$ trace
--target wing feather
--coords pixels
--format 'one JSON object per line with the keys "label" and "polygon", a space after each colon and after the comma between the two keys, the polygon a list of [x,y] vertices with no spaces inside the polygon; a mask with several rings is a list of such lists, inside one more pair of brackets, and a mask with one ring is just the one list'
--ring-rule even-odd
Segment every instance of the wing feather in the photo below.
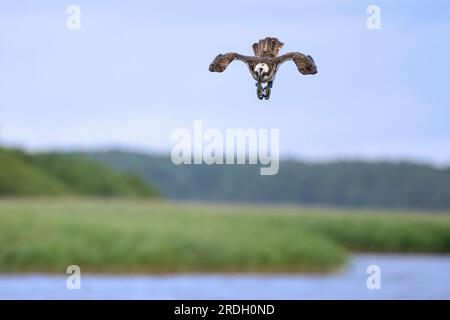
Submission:
{"label": "wing feather", "polygon": [[317,68],[313,58],[311,56],[296,52],[292,52],[283,55],[277,58],[278,65],[279,64],[281,64],[289,60],[293,60],[296,65],[300,73],[304,75],[309,75],[318,73],[317,72]]}
{"label": "wing feather", "polygon": [[246,56],[242,55],[232,52],[233,53],[220,54],[216,57],[210,65],[209,67],[209,71],[214,72],[223,72],[233,60],[238,60],[245,62],[247,65],[254,60],[254,57]]}

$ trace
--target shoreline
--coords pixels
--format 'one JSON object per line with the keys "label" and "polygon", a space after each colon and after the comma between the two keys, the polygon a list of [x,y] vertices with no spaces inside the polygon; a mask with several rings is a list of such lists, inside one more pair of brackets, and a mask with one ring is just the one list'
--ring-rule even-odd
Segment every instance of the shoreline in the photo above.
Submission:
{"label": "shoreline", "polygon": [[[349,259],[343,266],[339,267],[335,270],[327,271],[296,272],[276,271],[271,272],[244,270],[238,271],[224,271],[204,270],[190,271],[168,272],[164,271],[158,272],[129,272],[125,271],[111,272],[81,271],[83,276],[92,277],[162,277],[160,278],[169,277],[200,276],[212,277],[217,276],[237,277],[244,276],[266,277],[305,276],[330,276],[343,274],[348,271],[355,259],[360,258],[382,259],[389,258],[412,259],[427,258],[446,258],[450,259],[450,253],[420,253],[370,252],[354,252],[349,255]],[[0,272],[0,278],[15,277],[37,277],[41,276],[52,277],[66,277],[71,275],[64,272],[26,271],[19,271],[17,272]]]}

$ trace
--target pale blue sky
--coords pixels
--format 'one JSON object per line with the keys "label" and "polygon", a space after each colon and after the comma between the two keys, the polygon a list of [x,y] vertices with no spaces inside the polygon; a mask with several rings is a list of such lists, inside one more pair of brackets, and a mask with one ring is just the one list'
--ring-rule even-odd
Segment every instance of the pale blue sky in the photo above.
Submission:
{"label": "pale blue sky", "polygon": [[[167,151],[171,148],[170,134],[176,127],[191,128],[193,120],[203,120],[206,127],[224,128],[279,128],[281,156],[328,159],[338,157],[405,158],[449,164],[450,160],[450,6],[447,1],[355,1],[227,1],[169,1],[154,3],[147,1],[6,1],[0,2],[0,143],[35,149],[50,148],[86,148],[118,146],[154,151]],[[222,74],[210,73],[207,66],[217,54],[229,51],[251,54],[251,44],[264,36],[276,36],[286,44],[282,52],[298,51],[313,55],[320,72],[314,76],[300,76],[293,63],[285,64],[279,69],[270,100],[261,102],[256,98],[254,82],[245,65],[235,62]],[[81,6],[81,31],[66,30],[66,8],[70,3]],[[381,7],[382,29],[375,31],[366,29],[366,9],[371,3]]]}

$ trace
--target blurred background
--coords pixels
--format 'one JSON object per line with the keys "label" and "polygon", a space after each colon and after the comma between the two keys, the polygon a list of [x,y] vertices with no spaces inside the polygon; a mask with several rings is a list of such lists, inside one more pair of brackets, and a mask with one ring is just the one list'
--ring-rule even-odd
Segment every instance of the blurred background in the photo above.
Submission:
{"label": "blurred background", "polygon": [[[263,298],[267,299],[338,298],[450,298],[450,93],[450,44],[445,40],[450,31],[450,4],[436,0],[420,3],[404,1],[278,1],[178,2],[150,3],[143,1],[20,1],[0,3],[0,298]],[[170,158],[172,132],[178,128],[192,129],[194,120],[201,120],[206,128],[280,129],[280,171],[274,176],[259,176],[259,165],[174,165]],[[251,44],[269,35],[284,42],[282,53],[297,51],[313,56],[320,73],[304,78],[291,62],[281,65],[269,101],[257,100],[254,83],[245,64],[234,62],[223,74],[209,73],[208,66],[217,54],[231,51],[252,55]],[[82,290],[66,289],[67,266],[78,265],[84,274]],[[375,264],[381,269],[381,288],[369,289],[367,267]],[[367,28],[370,4],[380,7],[380,29]],[[70,5],[80,8],[80,29],[69,29],[66,22],[73,17]]]}

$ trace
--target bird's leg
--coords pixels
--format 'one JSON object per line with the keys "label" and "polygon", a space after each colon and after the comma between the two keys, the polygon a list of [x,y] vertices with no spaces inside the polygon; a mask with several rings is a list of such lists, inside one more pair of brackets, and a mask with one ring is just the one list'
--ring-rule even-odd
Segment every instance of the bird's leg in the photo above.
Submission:
{"label": "bird's leg", "polygon": [[271,89],[273,85],[273,81],[269,81],[267,85],[264,89],[264,97],[267,101],[270,97],[271,91]]}
{"label": "bird's leg", "polygon": [[270,98],[271,90],[272,89],[268,86],[266,86],[264,90],[264,97],[267,101]]}
{"label": "bird's leg", "polygon": [[264,92],[265,91],[263,87],[262,86],[260,81],[259,80],[256,84],[257,90],[257,97],[261,100],[263,99],[265,95]]}
{"label": "bird's leg", "polygon": [[267,85],[264,88],[259,80],[256,84],[257,90],[257,95],[260,100],[264,99],[263,98],[267,100],[270,98],[271,90],[271,89],[273,85],[273,81],[269,81]]}

